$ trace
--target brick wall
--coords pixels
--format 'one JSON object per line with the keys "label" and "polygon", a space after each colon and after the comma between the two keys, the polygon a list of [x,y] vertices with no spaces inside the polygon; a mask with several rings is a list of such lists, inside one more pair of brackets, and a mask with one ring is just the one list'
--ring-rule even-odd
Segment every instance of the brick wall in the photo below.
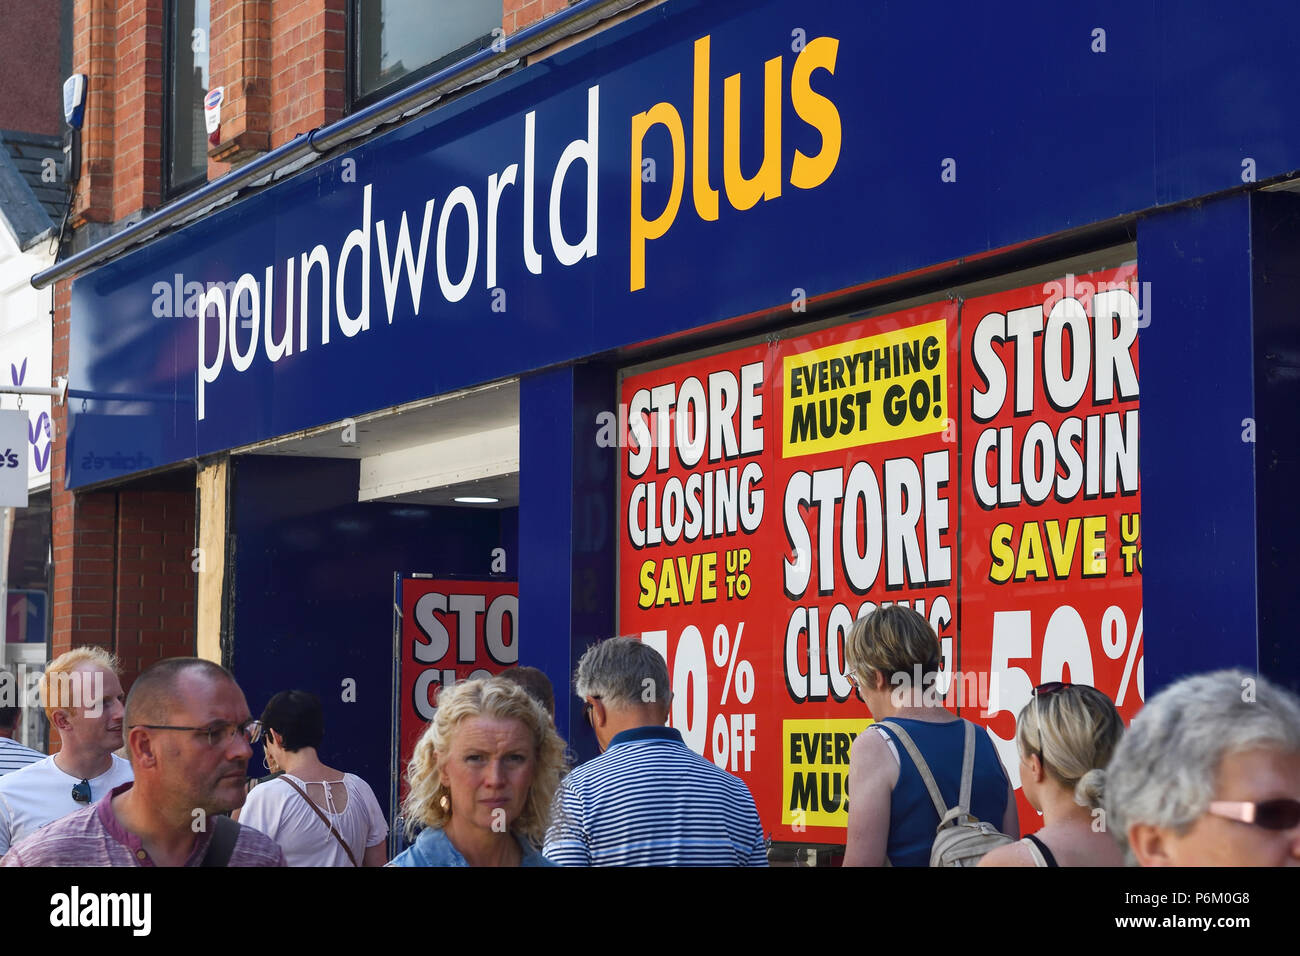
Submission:
{"label": "brick wall", "polygon": [[116,63],[112,217],[117,222],[160,205],[162,176],[163,74],[163,5],[155,0],[119,0],[116,9]]}
{"label": "brick wall", "polygon": [[71,221],[74,228],[85,221],[110,222],[113,216],[113,177],[115,142],[116,26],[115,4],[110,0],[76,0],[73,21],[73,71],[88,75],[87,94],[82,136],[82,175],[78,184]]}
{"label": "brick wall", "polygon": [[270,136],[272,0],[212,0],[210,7],[210,88],[223,87],[224,91],[218,145],[209,147],[208,178],[213,180],[228,171],[231,163],[245,160],[269,149]]}
{"label": "brick wall", "polygon": [[563,10],[570,5],[570,0],[503,0],[503,30],[509,35],[546,17]]}
{"label": "brick wall", "polygon": [[0,128],[52,135],[62,134],[60,55],[59,43],[60,25],[60,0],[11,0],[0,6],[3,25],[0,29],[0,119]]}
{"label": "brick wall", "polygon": [[194,655],[195,651],[194,607],[196,576],[193,570],[195,492],[145,491],[124,490],[118,493],[117,508],[115,649],[122,661],[126,679],[131,679],[150,663],[166,657]]}
{"label": "brick wall", "polygon": [[[218,179],[238,163],[344,117],[346,109],[346,0],[211,0],[210,85],[226,87],[222,115],[222,145],[214,149],[208,165],[209,180]],[[75,0],[73,30],[73,70],[88,74],[89,84],[83,150],[83,172],[72,219],[74,228],[87,221],[120,222],[156,209],[162,202],[164,114],[164,21],[162,0]],[[503,29],[509,34],[568,7],[571,0],[503,0]]]}
{"label": "brick wall", "polygon": [[272,5],[271,38],[271,127],[273,148],[282,145],[300,134],[341,119],[346,108],[346,0],[277,0]]}

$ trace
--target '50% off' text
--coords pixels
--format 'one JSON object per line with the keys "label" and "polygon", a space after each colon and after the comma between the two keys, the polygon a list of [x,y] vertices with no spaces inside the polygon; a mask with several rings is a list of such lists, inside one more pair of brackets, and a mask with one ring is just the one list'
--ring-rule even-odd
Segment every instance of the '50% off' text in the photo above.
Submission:
{"label": "'50% off' text", "polygon": [[[683,629],[670,658],[667,631],[643,631],[641,640],[658,650],[670,665],[674,692],[669,724],[681,732],[684,742],[697,753],[710,757],[718,767],[734,772],[740,770],[749,771],[755,746],[756,713],[716,713],[709,733],[709,663],[702,634],[694,624]],[[718,670],[725,670],[718,706],[725,709],[733,692],[736,703],[747,705],[752,701],[755,690],[755,677],[752,662],[739,656],[744,624],[739,622],[733,640],[725,624],[716,625],[711,643],[712,661]],[[712,753],[706,754],[706,745],[711,745]]]}

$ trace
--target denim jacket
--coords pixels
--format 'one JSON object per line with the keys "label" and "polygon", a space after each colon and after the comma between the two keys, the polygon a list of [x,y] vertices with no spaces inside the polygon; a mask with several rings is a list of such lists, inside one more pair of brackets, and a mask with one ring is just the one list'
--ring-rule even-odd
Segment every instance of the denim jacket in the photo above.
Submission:
{"label": "denim jacket", "polygon": [[[453,845],[441,828],[430,827],[420,832],[414,844],[395,857],[386,865],[396,867],[427,867],[444,866],[465,867],[469,865],[463,856]],[[525,839],[514,835],[522,850],[521,866],[557,866],[545,857]]]}

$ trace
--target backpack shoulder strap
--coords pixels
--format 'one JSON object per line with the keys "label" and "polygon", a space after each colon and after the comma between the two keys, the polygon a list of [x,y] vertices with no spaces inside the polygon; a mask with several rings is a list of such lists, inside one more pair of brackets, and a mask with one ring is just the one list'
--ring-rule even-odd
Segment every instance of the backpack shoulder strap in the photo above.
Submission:
{"label": "backpack shoulder strap", "polygon": [[975,747],[975,725],[968,721],[963,721],[965,725],[965,734],[961,784],[958,808],[964,813],[969,813],[971,804],[971,797],[973,782]]}
{"label": "backpack shoulder strap", "polygon": [[239,835],[240,825],[228,816],[222,815],[211,816],[213,828],[211,840],[200,867],[227,867]]}
{"label": "backpack shoulder strap", "polygon": [[894,732],[907,751],[925,784],[940,819],[944,819],[949,812],[946,803],[927,763],[909,734],[899,725],[890,720],[877,722]]}
{"label": "backpack shoulder strap", "polygon": [[1044,868],[1050,866],[1041,848],[1042,844],[1034,835],[1030,834],[1019,842],[1025,846],[1033,859],[1036,867]]}

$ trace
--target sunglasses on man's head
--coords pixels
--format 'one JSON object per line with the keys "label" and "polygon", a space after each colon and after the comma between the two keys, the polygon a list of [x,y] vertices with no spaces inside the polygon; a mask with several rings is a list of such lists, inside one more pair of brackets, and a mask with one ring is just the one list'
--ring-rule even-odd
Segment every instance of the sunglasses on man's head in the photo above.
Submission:
{"label": "sunglasses on man's head", "polygon": [[1286,797],[1262,802],[1236,801],[1212,801],[1207,809],[1210,814],[1276,831],[1288,830],[1300,824],[1300,801]]}

